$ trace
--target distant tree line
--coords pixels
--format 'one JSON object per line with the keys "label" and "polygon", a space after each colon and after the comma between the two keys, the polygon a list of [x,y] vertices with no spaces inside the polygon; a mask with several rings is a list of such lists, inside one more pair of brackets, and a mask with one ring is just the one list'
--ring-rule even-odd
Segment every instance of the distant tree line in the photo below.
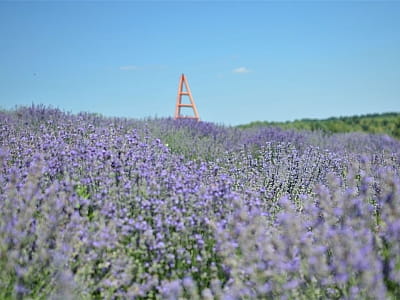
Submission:
{"label": "distant tree line", "polygon": [[273,126],[285,129],[310,130],[313,131],[322,131],[326,133],[335,133],[354,132],[354,131],[379,134],[387,134],[396,138],[400,139],[400,113],[384,113],[382,114],[373,114],[345,117],[333,117],[326,119],[319,120],[317,119],[304,119],[292,121],[280,122],[276,122],[258,121],[243,125],[239,125],[240,128],[247,128],[263,126]]}

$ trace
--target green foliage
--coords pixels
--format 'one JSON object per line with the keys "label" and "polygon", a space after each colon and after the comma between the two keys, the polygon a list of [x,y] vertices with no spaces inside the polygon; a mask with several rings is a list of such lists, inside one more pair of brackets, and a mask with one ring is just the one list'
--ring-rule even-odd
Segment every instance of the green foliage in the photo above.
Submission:
{"label": "green foliage", "polygon": [[336,118],[336,117],[321,120],[313,119],[305,119],[283,122],[262,122],[258,121],[243,125],[237,126],[240,128],[248,128],[264,126],[274,126],[286,129],[321,131],[327,133],[337,133],[354,132],[354,131],[379,134],[387,134],[396,138],[400,139],[400,113],[385,113],[383,114],[373,114],[357,116],[343,117]]}
{"label": "green foliage", "polygon": [[82,185],[78,185],[77,187],[76,185],[76,191],[77,195],[83,198],[88,199],[90,196],[90,194],[87,187]]}

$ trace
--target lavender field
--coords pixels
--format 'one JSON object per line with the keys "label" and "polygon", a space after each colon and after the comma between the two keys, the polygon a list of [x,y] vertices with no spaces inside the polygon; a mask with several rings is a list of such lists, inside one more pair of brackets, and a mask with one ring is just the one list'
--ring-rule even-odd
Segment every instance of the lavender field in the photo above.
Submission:
{"label": "lavender field", "polygon": [[158,119],[140,120],[109,118],[87,113],[75,115],[51,108],[33,106],[0,113],[0,299],[335,299],[400,299],[400,141],[387,136],[353,133],[329,135],[305,131],[286,131],[276,128],[241,129],[187,120]]}

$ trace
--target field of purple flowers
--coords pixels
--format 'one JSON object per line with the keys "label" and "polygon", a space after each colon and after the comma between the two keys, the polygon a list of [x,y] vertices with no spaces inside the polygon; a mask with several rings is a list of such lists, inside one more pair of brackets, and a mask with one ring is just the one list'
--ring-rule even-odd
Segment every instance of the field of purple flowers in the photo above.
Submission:
{"label": "field of purple flowers", "polygon": [[275,128],[241,129],[185,120],[160,119],[138,120],[105,117],[84,113],[73,115],[51,108],[33,106],[0,113],[0,299],[293,299],[400,299],[400,142],[387,136],[356,133],[327,135],[321,133],[286,131]]}

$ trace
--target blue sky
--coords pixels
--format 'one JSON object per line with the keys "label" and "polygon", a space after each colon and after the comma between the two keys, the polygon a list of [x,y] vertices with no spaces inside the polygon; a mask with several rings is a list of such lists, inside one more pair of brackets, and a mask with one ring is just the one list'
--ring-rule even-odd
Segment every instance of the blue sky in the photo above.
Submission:
{"label": "blue sky", "polygon": [[202,120],[233,125],[259,120],[275,121],[400,111],[400,1],[286,1],[181,1],[75,2],[0,2],[0,107],[8,109],[17,105],[44,104],[72,112],[89,111],[111,116],[120,116],[136,118],[173,116],[180,73],[186,74]]}

